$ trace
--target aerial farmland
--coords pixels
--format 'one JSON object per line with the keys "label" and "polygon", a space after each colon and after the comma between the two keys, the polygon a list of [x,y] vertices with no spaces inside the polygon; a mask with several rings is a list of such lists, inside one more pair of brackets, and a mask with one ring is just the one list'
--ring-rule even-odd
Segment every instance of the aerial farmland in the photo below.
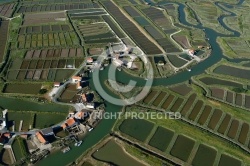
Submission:
{"label": "aerial farmland", "polygon": [[70,0],[1,0],[0,5],[0,152],[0,165],[79,165],[87,166],[98,165],[139,166],[146,165],[159,166],[163,165],[204,166],[250,166],[250,140],[250,68],[249,9],[250,3],[246,0],[206,1],[188,0]]}

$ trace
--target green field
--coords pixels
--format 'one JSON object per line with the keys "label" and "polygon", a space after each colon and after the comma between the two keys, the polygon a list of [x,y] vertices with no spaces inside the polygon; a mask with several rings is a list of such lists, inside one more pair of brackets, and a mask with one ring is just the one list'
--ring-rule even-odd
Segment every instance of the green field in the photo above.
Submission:
{"label": "green field", "polygon": [[50,112],[58,112],[67,113],[69,109],[69,107],[68,106],[64,106],[56,104],[47,103],[43,104],[38,103],[26,100],[19,99],[15,98],[11,98],[2,96],[0,96],[0,102],[1,100],[0,107],[15,111],[33,111]]}
{"label": "green field", "polygon": [[150,139],[149,144],[150,145],[162,151],[165,151],[169,145],[171,140],[172,140],[174,133],[174,132],[168,129],[162,127],[158,127],[152,138]]}
{"label": "green field", "polygon": [[7,84],[6,87],[5,87],[3,92],[6,93],[13,93],[28,94],[38,94],[40,89],[41,89],[42,85],[43,84],[32,84],[26,83],[28,84]]}
{"label": "green field", "polygon": [[7,118],[8,118],[8,122],[9,124],[12,123],[13,120],[15,124],[15,131],[18,131],[19,129],[21,119],[23,121],[21,131],[28,131],[31,124],[31,128],[33,124],[33,117],[31,116],[35,116],[30,112],[20,112],[8,111]]}
{"label": "green field", "polygon": [[12,147],[16,160],[19,161],[25,157],[26,157],[27,153],[27,148],[26,141],[23,139],[19,137],[17,137],[12,144]]}
{"label": "green field", "polygon": [[21,131],[27,131],[31,128],[38,128],[40,129],[52,126],[66,119],[67,113],[43,112],[45,113],[40,112],[26,111],[8,111],[7,117],[9,126],[11,127],[13,124],[13,120],[15,123],[15,131],[18,131],[19,129],[19,125],[21,120],[23,120]]}
{"label": "green field", "polygon": [[199,165],[206,166],[213,166],[214,162],[215,162],[216,154],[217,154],[216,150],[210,147],[203,144],[201,144],[198,149],[194,158],[192,162],[193,166],[201,166]]}
{"label": "green field", "polygon": [[132,118],[134,119],[128,119],[124,120],[120,126],[119,125],[119,130],[124,133],[134,138],[143,142],[145,141],[153,128],[154,124],[148,121],[140,119],[136,119]]}
{"label": "green field", "polygon": [[176,140],[172,149],[171,150],[170,154],[184,161],[187,161],[188,160],[194,146],[195,142],[195,141],[183,135],[179,135]]}
{"label": "green field", "polygon": [[59,113],[61,114],[55,113],[36,113],[34,119],[34,124],[35,128],[44,128],[52,126],[64,120],[65,120],[67,114]]}
{"label": "green field", "polygon": [[92,155],[95,159],[108,162],[108,163],[117,165],[122,166],[128,166],[126,165],[133,166],[141,166],[145,165],[136,160],[126,153],[122,147],[117,143],[113,140],[111,140],[108,142],[102,147]]}
{"label": "green field", "polygon": [[226,166],[224,165],[229,166],[241,166],[241,164],[242,164],[240,160],[234,158],[224,154],[222,154],[220,160],[219,165],[217,166]]}

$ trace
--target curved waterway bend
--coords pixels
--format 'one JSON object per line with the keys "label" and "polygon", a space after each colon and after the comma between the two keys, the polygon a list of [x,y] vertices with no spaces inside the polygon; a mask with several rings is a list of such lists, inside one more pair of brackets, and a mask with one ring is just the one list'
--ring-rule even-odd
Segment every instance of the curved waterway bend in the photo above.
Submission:
{"label": "curved waterway bend", "polygon": [[[193,27],[204,30],[207,38],[209,38],[209,40],[208,41],[212,48],[211,55],[204,61],[200,63],[193,67],[191,72],[185,71],[178,73],[175,75],[168,78],[160,78],[154,79],[153,84],[153,86],[162,85],[170,85],[179,83],[188,80],[193,76],[198,75],[204,73],[205,70],[213,65],[219,61],[223,58],[225,58],[222,51],[220,47],[217,43],[216,41],[217,37],[239,37],[239,33],[234,33],[234,35],[226,35],[218,33],[212,29],[204,27],[200,24],[194,26],[186,21],[185,13],[184,11],[185,5],[184,5],[180,3],[174,3],[179,5],[178,11],[179,11],[179,22],[189,27]],[[126,73],[121,71],[116,77],[116,80],[120,82],[125,84],[129,82],[130,79],[137,81],[137,86],[141,86],[145,85],[145,80],[141,78],[135,77],[132,76]],[[157,4],[157,6],[161,6],[165,4],[174,4],[171,2],[162,2]],[[103,74],[107,75],[106,71],[103,71]],[[222,19],[224,18],[219,18]]]}
{"label": "curved waterway bend", "polygon": [[[83,143],[80,147],[73,147],[66,155],[61,152],[57,152],[48,156],[37,164],[44,166],[51,165],[65,165],[70,163],[75,160],[83,153],[88,149],[92,147],[102,139],[106,135],[110,133],[111,129],[114,124],[116,119],[103,119],[97,126],[97,127],[86,136]],[[185,81],[189,80],[191,77],[196,75],[201,74],[208,68],[218,62],[223,56],[222,51],[219,46],[216,42],[216,38],[219,36],[230,36],[228,35],[222,35],[211,29],[203,27],[200,23],[194,28],[205,29],[206,36],[210,39],[209,42],[212,47],[212,51],[210,57],[204,61],[193,67],[191,72],[185,71],[179,73],[169,78],[164,78],[154,79],[153,86],[162,85],[171,85],[179,83]],[[134,77],[122,71],[116,73],[116,81],[127,84],[129,80],[133,80],[137,82],[137,86],[142,86],[145,84],[145,80],[141,78]],[[104,86],[104,81],[108,79],[108,69],[113,68],[112,64],[110,67],[106,68],[102,71],[100,71],[100,75],[101,85],[106,92],[112,96],[119,97],[113,93]],[[179,19],[182,24],[192,27],[193,25],[189,24],[185,19],[185,15],[184,11],[185,5],[177,3],[179,4]],[[106,107],[104,111],[115,113],[121,111],[122,107],[118,106],[105,102]],[[95,90],[93,83],[94,80],[90,79],[90,87]],[[232,36],[237,36],[236,34]]]}
{"label": "curved waterway bend", "polygon": [[[230,14],[228,15],[229,14],[225,14],[219,17],[218,20],[221,25],[226,29],[229,31],[233,32],[236,36],[240,36],[240,33],[238,31],[234,30],[226,25],[224,21],[224,18],[229,17],[233,17],[237,16],[236,14],[228,10],[227,10],[220,5],[222,5],[228,8],[233,8],[234,6],[226,3],[220,2],[215,2],[215,5],[218,7],[222,10]],[[242,4],[244,1],[245,0],[240,0],[235,6],[238,6],[242,5]]]}

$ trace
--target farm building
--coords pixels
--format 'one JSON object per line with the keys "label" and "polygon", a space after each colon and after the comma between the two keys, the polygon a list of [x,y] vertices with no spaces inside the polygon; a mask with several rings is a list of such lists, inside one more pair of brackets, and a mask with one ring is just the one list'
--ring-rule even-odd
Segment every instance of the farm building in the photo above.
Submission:
{"label": "farm building", "polygon": [[189,49],[188,52],[190,56],[194,56],[195,52],[195,50],[191,49]]}
{"label": "farm building", "polygon": [[163,61],[159,61],[157,65],[159,66],[163,66],[164,64],[164,62]]}
{"label": "farm building", "polygon": [[119,59],[113,59],[113,61],[114,65],[118,66],[122,66],[123,65],[123,61],[122,61]]}
{"label": "farm building", "polygon": [[41,144],[46,144],[47,142],[44,137],[41,133],[42,132],[37,132],[36,135],[37,140],[38,139]]}
{"label": "farm building", "polygon": [[95,107],[94,103],[87,103],[86,107],[89,108],[94,109]]}
{"label": "farm building", "polygon": [[76,89],[81,89],[82,88],[81,83],[79,80],[76,85]]}
{"label": "farm building", "polygon": [[76,118],[74,119],[84,119],[86,115],[87,112],[80,111],[76,113],[74,117]]}
{"label": "farm building", "polygon": [[87,57],[87,63],[93,63],[93,58],[89,57],[88,59]]}
{"label": "farm building", "polygon": [[87,122],[88,122],[88,125],[93,127],[93,126],[97,125],[97,124],[102,118],[104,111],[105,110],[97,110],[95,111],[90,114],[90,117]]}
{"label": "farm building", "polygon": [[68,118],[64,124],[63,123],[61,127],[64,129],[67,129],[65,128],[70,127],[76,124],[77,122],[73,119],[75,118],[69,118],[69,120]]}
{"label": "farm building", "polygon": [[67,130],[69,133],[74,134],[79,134],[84,132],[84,130],[85,126],[80,123],[73,118],[69,118],[69,120],[68,118],[64,124],[63,123],[61,127],[65,130]]}
{"label": "farm building", "polygon": [[127,68],[130,68],[128,69],[132,68],[133,63],[132,62],[128,62],[127,64]]}
{"label": "farm building", "polygon": [[54,82],[54,87],[59,87],[60,86],[60,82]]}
{"label": "farm building", "polygon": [[81,81],[82,78],[79,76],[73,76],[72,78],[72,82],[78,83],[77,82]]}
{"label": "farm building", "polygon": [[36,132],[33,136],[32,134],[31,139],[35,146],[37,146],[39,148],[46,149],[50,149],[52,146],[47,140],[45,136],[43,135],[41,131]]}
{"label": "farm building", "polygon": [[115,53],[120,52],[124,50],[125,50],[126,46],[121,44],[116,44],[118,45],[114,45],[113,44],[112,49]]}

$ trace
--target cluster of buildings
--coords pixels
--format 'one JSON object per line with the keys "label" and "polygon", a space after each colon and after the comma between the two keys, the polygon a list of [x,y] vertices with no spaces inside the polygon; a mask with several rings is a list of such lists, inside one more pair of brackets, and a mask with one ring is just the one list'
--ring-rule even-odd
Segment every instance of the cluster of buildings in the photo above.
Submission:
{"label": "cluster of buildings", "polygon": [[70,79],[72,79],[72,83],[76,84],[76,89],[82,89],[81,83],[82,81],[82,77],[78,76],[74,76]]}
{"label": "cluster of buildings", "polygon": [[[0,145],[3,145],[5,149],[12,151],[12,145],[16,137],[21,137],[26,141],[28,150],[30,155],[30,161],[34,163],[42,158],[55,148],[51,143],[62,140],[66,140],[71,137],[77,138],[78,135],[83,135],[87,133],[92,130],[99,121],[101,119],[100,116],[96,116],[96,113],[102,114],[105,110],[99,110],[90,109],[86,110],[82,110],[77,112],[70,112],[67,118],[62,122],[56,125],[46,128],[40,130],[36,129],[25,132],[11,132],[7,130],[6,123],[6,116],[7,110],[3,110],[3,116],[0,121],[1,122],[0,127]],[[15,159],[15,154],[11,152],[12,156],[10,157]],[[63,132],[64,136],[57,134]],[[86,97],[82,96],[84,101]]]}
{"label": "cluster of buildings", "polygon": [[[205,46],[201,45],[199,45],[198,48],[198,50],[190,49],[187,50],[188,54],[192,57],[194,57],[197,53],[199,50],[204,50],[205,48]],[[206,49],[209,49],[207,50],[211,49],[211,46],[207,46]]]}
{"label": "cluster of buildings", "polygon": [[[120,67],[124,66],[128,68],[136,68],[135,64],[133,64],[133,61],[138,57],[134,54],[133,53],[133,48],[129,48],[127,47],[123,44],[117,44],[111,45],[110,43],[109,48],[107,51],[107,56],[106,60],[111,59],[113,64],[118,67]],[[89,66],[93,69],[98,68],[101,70],[103,69],[102,64],[100,64],[91,57],[86,58],[87,66]],[[104,61],[104,66],[108,65],[105,62]]]}
{"label": "cluster of buildings", "polygon": [[[90,98],[91,94],[90,93],[86,93],[82,92],[84,93],[79,94],[79,99],[77,103],[84,103],[86,107],[86,108],[95,109],[95,105]],[[72,79],[72,83],[75,84],[76,84],[76,89],[82,89],[82,77],[78,76],[73,76]]]}
{"label": "cluster of buildings", "polygon": [[123,47],[118,45],[118,46],[116,45],[114,46],[112,46],[112,51],[110,51],[110,54],[112,58],[112,61],[115,66],[120,67],[124,66],[130,69],[135,69],[138,67],[133,63],[137,58],[138,57],[134,54],[133,53],[133,48],[129,48],[127,47],[123,48]]}

